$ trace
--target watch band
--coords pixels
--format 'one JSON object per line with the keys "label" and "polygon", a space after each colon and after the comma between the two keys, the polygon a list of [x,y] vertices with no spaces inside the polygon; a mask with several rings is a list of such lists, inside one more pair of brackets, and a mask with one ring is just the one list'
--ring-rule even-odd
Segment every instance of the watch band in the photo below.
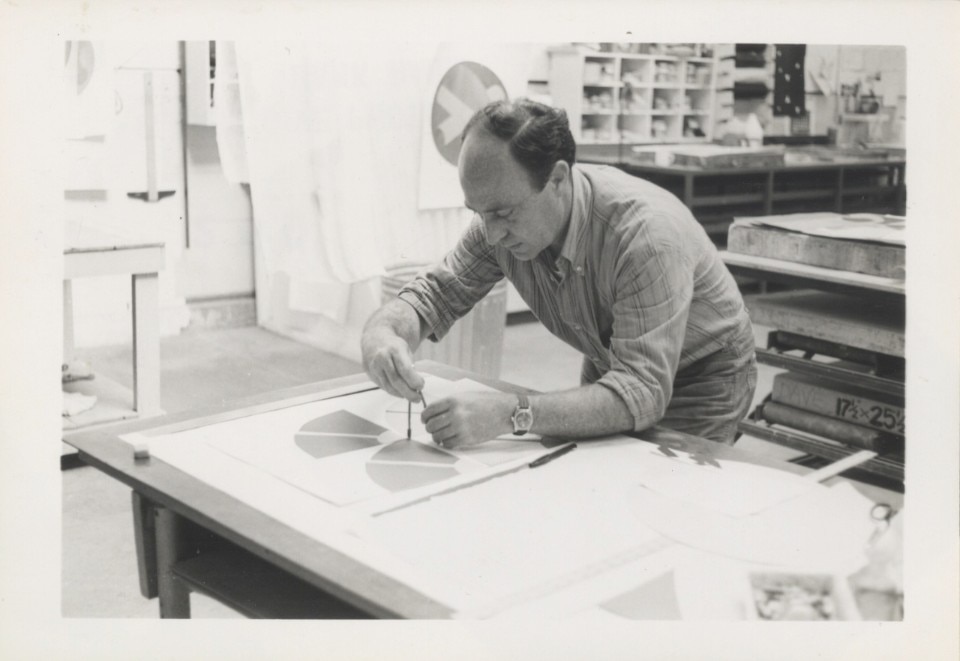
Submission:
{"label": "watch band", "polygon": [[522,393],[518,395],[518,404],[511,418],[513,425],[515,435],[523,435],[529,431],[532,426],[533,420],[531,407],[529,399],[526,395]]}

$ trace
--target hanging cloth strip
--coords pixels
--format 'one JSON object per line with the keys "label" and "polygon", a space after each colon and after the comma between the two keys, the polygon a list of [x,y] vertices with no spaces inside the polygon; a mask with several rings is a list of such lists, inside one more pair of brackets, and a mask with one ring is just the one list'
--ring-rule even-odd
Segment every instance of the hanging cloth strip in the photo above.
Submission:
{"label": "hanging cloth strip", "polygon": [[735,63],[737,68],[762,68],[766,66],[766,59],[765,55],[767,44],[736,44],[735,49]]}
{"label": "hanging cloth strip", "polygon": [[806,114],[805,105],[805,81],[804,62],[806,54],[806,45],[776,45],[776,64],[774,78],[774,105],[773,112],[774,116],[801,117]]}

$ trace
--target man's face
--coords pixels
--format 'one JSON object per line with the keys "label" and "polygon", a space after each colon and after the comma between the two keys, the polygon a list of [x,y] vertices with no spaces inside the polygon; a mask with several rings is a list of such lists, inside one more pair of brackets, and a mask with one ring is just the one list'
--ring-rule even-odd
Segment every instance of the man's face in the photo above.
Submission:
{"label": "man's face", "polygon": [[550,180],[541,192],[533,187],[525,170],[510,155],[507,143],[478,128],[469,133],[460,152],[459,169],[460,182],[465,196],[465,206],[481,216],[486,239],[492,245],[499,245],[507,249],[518,259],[524,261],[530,260],[557,241],[564,226],[563,210],[557,184]]}

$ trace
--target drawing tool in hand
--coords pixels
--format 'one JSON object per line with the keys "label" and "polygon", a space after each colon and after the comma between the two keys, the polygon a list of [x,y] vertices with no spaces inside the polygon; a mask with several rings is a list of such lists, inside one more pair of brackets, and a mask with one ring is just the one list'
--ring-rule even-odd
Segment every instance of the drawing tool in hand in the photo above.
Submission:
{"label": "drawing tool in hand", "polygon": [[[407,440],[412,440],[411,426],[412,412],[412,402],[408,401],[408,408],[407,415],[408,413],[407,428]],[[422,390],[419,391],[417,391],[420,396],[423,403],[424,407],[427,405],[423,396]]]}
{"label": "drawing tool in hand", "polygon": [[573,450],[577,447],[576,443],[570,443],[559,448],[547,454],[540,457],[529,464],[529,468],[535,468],[543,465]]}

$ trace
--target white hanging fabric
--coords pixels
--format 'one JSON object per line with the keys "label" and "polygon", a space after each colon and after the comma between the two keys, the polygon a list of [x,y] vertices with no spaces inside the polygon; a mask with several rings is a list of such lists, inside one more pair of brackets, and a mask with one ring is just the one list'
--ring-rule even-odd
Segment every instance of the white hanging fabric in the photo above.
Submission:
{"label": "white hanging fabric", "polygon": [[[438,259],[452,247],[472,215],[462,207],[421,211],[418,204],[422,115],[429,72],[438,44],[407,42],[371,44],[280,42],[235,42],[235,60],[218,44],[217,101],[218,141],[225,171],[235,181],[249,180],[253,208],[258,324],[349,358],[357,358],[359,328],[380,302],[379,277],[398,262],[428,262]],[[235,88],[231,89],[231,68],[235,65]]]}
{"label": "white hanging fabric", "polygon": [[232,184],[250,183],[248,170],[241,100],[235,48],[233,42],[218,41],[216,45],[216,70],[213,90],[216,127],[216,137],[221,164],[225,178]]}
{"label": "white hanging fabric", "polygon": [[[254,211],[256,241],[268,273],[285,273],[289,278],[289,304],[296,309],[318,313],[343,322],[350,290],[345,286],[383,274],[383,254],[415,216],[415,186],[405,183],[416,170],[404,141],[411,139],[397,128],[417,125],[419,109],[415,99],[417,68],[409,50],[390,57],[364,58],[362,50],[338,44],[237,42],[236,66],[239,95],[230,94],[229,83],[217,85],[229,111],[217,114],[225,125],[235,117],[233,98],[239,101]],[[218,135],[231,153],[229,126],[218,127]],[[424,63],[433,49],[411,44]],[[226,57],[223,79],[229,81],[230,57]],[[242,173],[243,167],[228,168]]]}

